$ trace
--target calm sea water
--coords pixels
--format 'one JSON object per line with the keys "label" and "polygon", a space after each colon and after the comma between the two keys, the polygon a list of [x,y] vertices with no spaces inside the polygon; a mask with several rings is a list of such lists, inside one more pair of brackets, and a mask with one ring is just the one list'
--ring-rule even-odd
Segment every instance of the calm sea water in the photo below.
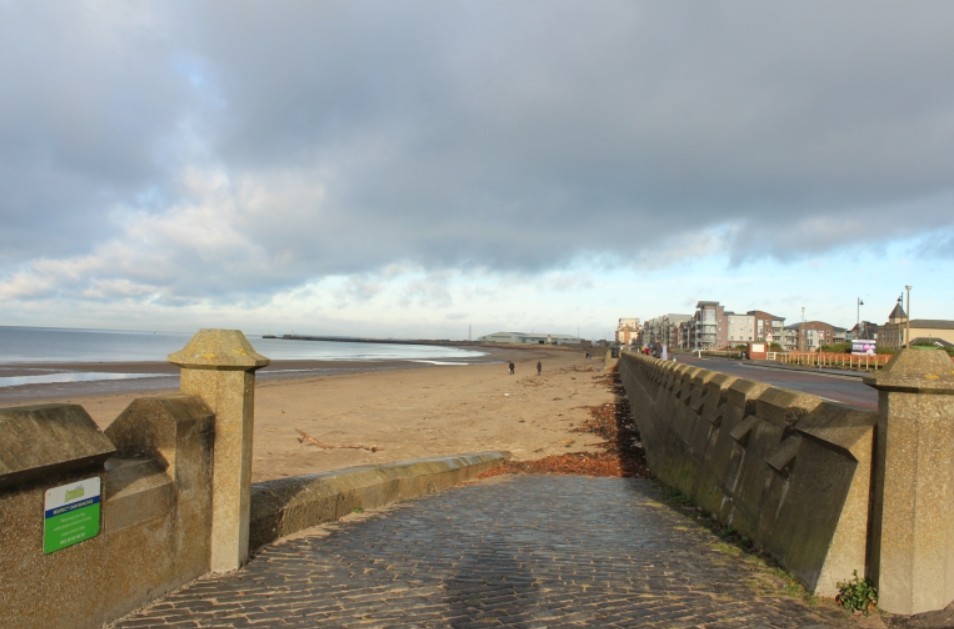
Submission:
{"label": "calm sea water", "polygon": [[[193,335],[185,334],[0,326],[0,388],[34,384],[99,381],[155,377],[151,374],[98,372],[94,369],[68,370],[37,369],[36,375],[25,375],[21,372],[4,375],[5,368],[14,363],[101,363],[166,361],[169,354],[183,348]],[[272,360],[366,361],[410,361],[436,363],[460,363],[480,357],[484,353],[451,347],[410,344],[268,339],[252,335],[246,335],[256,351]]]}
{"label": "calm sea water", "polygon": [[[165,361],[168,354],[182,349],[191,338],[192,334],[151,333],[141,332],[0,326],[0,364],[20,362],[96,362]],[[273,360],[297,359],[366,361],[385,360],[429,360],[473,358],[483,354],[479,352],[450,347],[412,344],[290,340],[247,336],[255,350]]]}

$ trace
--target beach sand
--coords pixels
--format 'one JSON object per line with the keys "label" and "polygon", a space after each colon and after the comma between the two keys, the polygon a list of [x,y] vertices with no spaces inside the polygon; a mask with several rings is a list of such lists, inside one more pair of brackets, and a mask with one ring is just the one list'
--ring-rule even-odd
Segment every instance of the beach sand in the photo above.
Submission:
{"label": "beach sand", "polygon": [[[488,450],[510,450],[515,461],[529,461],[570,452],[597,452],[602,438],[579,430],[592,416],[592,409],[614,403],[613,387],[606,381],[602,359],[587,360],[580,350],[557,347],[494,350],[491,362],[451,366],[427,365],[411,368],[390,368],[386,365],[371,371],[333,375],[269,378],[264,371],[256,383],[253,446],[253,482],[365,465]],[[37,399],[17,400],[16,406],[50,401],[80,403],[101,428],[105,428],[134,398],[159,394],[164,391],[135,391],[133,381],[121,393],[102,395],[77,395],[48,400],[38,393]],[[506,362],[513,359],[516,374],[510,375]],[[536,362],[542,362],[542,374],[537,375]],[[319,448],[312,439],[330,447]]]}

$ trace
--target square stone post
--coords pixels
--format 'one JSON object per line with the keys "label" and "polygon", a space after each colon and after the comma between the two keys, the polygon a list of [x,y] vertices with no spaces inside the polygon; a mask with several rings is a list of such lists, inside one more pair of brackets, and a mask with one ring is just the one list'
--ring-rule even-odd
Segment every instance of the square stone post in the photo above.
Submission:
{"label": "square stone post", "polygon": [[241,331],[202,329],[181,350],[169,355],[169,361],[181,367],[180,386],[182,393],[200,397],[215,414],[212,483],[212,509],[210,549],[210,569],[214,572],[224,572],[240,568],[248,559],[249,526],[255,371],[269,364],[269,360],[256,352]]}
{"label": "square stone post", "polygon": [[938,350],[904,349],[899,352],[879,374],[865,378],[865,383],[879,390],[879,414],[875,451],[869,562],[869,575],[879,590],[879,607],[891,613],[908,615],[945,608],[954,598],[954,410],[954,365],[946,353]]}

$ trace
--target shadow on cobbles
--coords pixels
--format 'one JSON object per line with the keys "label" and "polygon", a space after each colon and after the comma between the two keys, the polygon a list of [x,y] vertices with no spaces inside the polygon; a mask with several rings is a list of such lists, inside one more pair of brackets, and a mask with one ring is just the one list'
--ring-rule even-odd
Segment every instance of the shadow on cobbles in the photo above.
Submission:
{"label": "shadow on cobbles", "polygon": [[[508,627],[523,629],[530,626],[530,619],[524,611],[533,605],[535,584],[535,579],[528,569],[509,556],[501,553],[488,552],[473,554],[465,557],[454,574],[445,581],[446,601],[451,611],[450,626],[456,629],[471,627],[476,623],[504,623]],[[491,543],[488,548],[496,546]]]}

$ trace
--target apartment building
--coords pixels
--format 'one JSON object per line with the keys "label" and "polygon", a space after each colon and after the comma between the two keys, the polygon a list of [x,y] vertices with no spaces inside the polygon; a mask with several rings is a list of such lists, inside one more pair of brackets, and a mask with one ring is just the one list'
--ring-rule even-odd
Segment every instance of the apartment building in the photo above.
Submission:
{"label": "apartment building", "polygon": [[755,317],[751,314],[737,314],[730,312],[726,314],[727,344],[730,346],[736,346],[742,344],[746,344],[755,340],[755,329],[756,322]]}
{"label": "apartment building", "polygon": [[658,342],[665,344],[670,348],[688,348],[681,326],[692,319],[692,315],[669,313],[643,322],[638,339],[638,345],[643,346],[653,345]]}
{"label": "apartment building", "polygon": [[[785,326],[785,318],[762,310],[749,310],[744,315],[728,311],[717,301],[699,300],[693,315],[670,314],[650,319],[643,323],[637,342],[643,346],[661,342],[671,347],[691,350],[720,349],[752,342],[777,343],[783,351],[817,351],[824,346],[847,340],[851,335],[849,331],[821,321],[811,321]],[[954,322],[950,322],[950,329],[935,325],[930,331],[938,332],[937,337],[946,338],[948,331],[954,340]],[[873,335],[873,331],[867,328],[864,333]]]}
{"label": "apartment building", "polygon": [[619,318],[615,338],[616,342],[622,345],[634,345],[637,341],[640,329],[640,323],[639,318]]}
{"label": "apartment building", "polygon": [[785,347],[786,350],[811,351],[819,351],[822,346],[834,344],[838,338],[844,339],[844,329],[836,328],[830,324],[819,321],[809,321],[788,326],[788,329],[794,331],[795,341],[794,347]]}
{"label": "apartment building", "polygon": [[717,349],[726,347],[728,343],[727,321],[724,308],[718,301],[699,301],[696,306],[696,310],[692,318],[687,322],[688,344],[689,349]]}
{"label": "apartment building", "polygon": [[786,319],[761,310],[751,310],[746,313],[754,318],[754,342],[778,343],[784,347],[783,339]]}
{"label": "apartment building", "polygon": [[781,332],[780,341],[775,341],[780,343],[783,351],[796,351],[799,347],[799,340],[800,336],[798,326],[789,326],[782,328]]}

